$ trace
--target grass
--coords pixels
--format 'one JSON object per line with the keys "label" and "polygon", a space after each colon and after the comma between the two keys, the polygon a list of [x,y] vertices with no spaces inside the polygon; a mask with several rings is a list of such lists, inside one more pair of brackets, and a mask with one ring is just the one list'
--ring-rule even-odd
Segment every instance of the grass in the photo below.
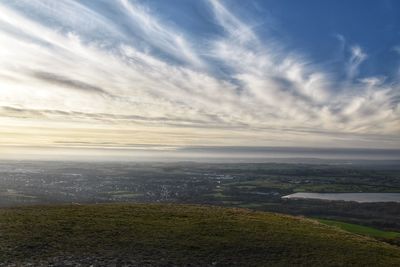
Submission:
{"label": "grass", "polygon": [[291,183],[286,181],[272,180],[266,179],[268,180],[254,180],[238,182],[232,182],[224,183],[225,186],[233,186],[239,189],[249,190],[256,188],[264,188],[297,192],[304,192],[327,193],[365,192],[390,193],[399,192],[399,188],[396,188],[392,186],[373,185],[363,184],[348,184],[338,183],[324,184],[320,184],[320,182],[314,181],[310,184],[305,184],[301,183],[299,184]]}
{"label": "grass", "polygon": [[360,184],[345,184],[336,183],[332,184],[316,184],[300,185],[293,188],[293,192],[305,192],[328,193],[348,193],[361,192],[365,192],[374,193],[372,192],[381,193],[390,193],[399,192],[398,188],[387,187],[383,186]]}
{"label": "grass", "polygon": [[310,266],[400,266],[400,248],[369,238],[338,230],[333,227],[318,223],[313,220],[270,213],[230,208],[164,204],[101,204],[93,205],[40,206],[0,209],[0,263],[23,265],[27,262],[33,263],[60,255],[73,255],[78,258],[87,255],[99,255],[99,257],[116,257],[121,258],[134,257],[139,266],[291,266],[295,265]]}
{"label": "grass", "polygon": [[112,197],[117,198],[131,198],[140,197],[144,195],[140,193],[121,193],[119,194],[112,194]]}
{"label": "grass", "polygon": [[230,197],[225,195],[221,192],[217,192],[209,195],[212,196],[216,198],[228,198]]}
{"label": "grass", "polygon": [[23,194],[16,192],[13,191],[9,192],[0,192],[0,196],[5,197],[13,198],[30,199],[34,199],[38,198],[36,196],[32,196]]}
{"label": "grass", "polygon": [[381,238],[390,239],[400,238],[400,233],[396,232],[386,231],[381,230],[370,227],[354,224],[341,222],[332,220],[322,219],[316,219],[320,222],[327,225],[334,226],[346,231],[357,234],[369,236],[377,238]]}
{"label": "grass", "polygon": [[229,185],[234,186],[239,188],[243,188],[248,187],[249,189],[252,188],[271,188],[285,190],[290,190],[296,187],[298,185],[295,185],[278,181],[262,180],[249,180],[251,181],[246,181],[234,183],[235,182],[227,183],[223,184],[225,185]]}

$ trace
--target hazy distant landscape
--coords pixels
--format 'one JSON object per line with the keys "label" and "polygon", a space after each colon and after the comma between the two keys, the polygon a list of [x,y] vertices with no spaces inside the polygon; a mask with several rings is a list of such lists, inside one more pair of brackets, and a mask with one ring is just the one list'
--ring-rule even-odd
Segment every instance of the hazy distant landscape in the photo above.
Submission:
{"label": "hazy distant landscape", "polygon": [[99,162],[93,163],[79,162],[1,161],[0,166],[0,206],[4,207],[26,205],[74,203],[74,204],[119,202],[203,204],[247,208],[266,211],[270,211],[357,223],[382,229],[400,232],[400,197],[397,202],[365,203],[342,201],[327,201],[315,199],[290,199],[285,196],[301,192],[313,193],[400,193],[400,165],[395,162],[388,162],[347,164],[257,163],[220,163],[172,162],[166,163],[158,162],[126,163]]}

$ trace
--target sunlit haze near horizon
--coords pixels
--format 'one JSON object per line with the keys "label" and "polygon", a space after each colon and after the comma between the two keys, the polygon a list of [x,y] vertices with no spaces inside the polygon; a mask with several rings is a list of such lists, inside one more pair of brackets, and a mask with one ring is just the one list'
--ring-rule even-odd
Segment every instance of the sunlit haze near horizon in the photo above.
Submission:
{"label": "sunlit haze near horizon", "polygon": [[339,149],[346,155],[369,153],[377,158],[400,159],[400,1],[295,1],[173,0],[167,1],[101,0],[97,1],[49,0],[0,0],[0,158],[89,158],[93,156],[119,159],[154,155],[169,158],[176,152],[180,155],[227,157],[232,153],[246,157],[289,154],[285,147],[296,147],[294,156],[305,153],[311,157],[317,153],[329,153],[324,148]]}

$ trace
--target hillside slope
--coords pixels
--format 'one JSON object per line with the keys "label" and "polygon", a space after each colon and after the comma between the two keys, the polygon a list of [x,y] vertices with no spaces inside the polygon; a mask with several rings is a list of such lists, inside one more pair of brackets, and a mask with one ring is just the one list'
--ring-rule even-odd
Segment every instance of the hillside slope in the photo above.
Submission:
{"label": "hillside slope", "polygon": [[29,207],[0,209],[0,266],[33,264],[47,266],[113,266],[275,266],[301,265],[308,266],[400,266],[400,249],[377,241],[338,230],[311,220],[269,213],[257,212],[241,209],[182,205],[134,204],[109,204],[107,205],[76,205]]}

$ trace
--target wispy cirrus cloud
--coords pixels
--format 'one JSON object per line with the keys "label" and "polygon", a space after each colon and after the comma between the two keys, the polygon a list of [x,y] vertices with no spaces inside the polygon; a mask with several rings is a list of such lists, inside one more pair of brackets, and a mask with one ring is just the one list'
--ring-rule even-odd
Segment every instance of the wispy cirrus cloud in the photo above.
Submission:
{"label": "wispy cirrus cloud", "polygon": [[[333,74],[315,64],[305,56],[290,51],[272,37],[261,38],[249,22],[230,11],[223,1],[205,1],[213,15],[214,22],[222,31],[217,35],[214,31],[206,41],[189,34],[178,25],[168,22],[143,2],[122,0],[113,3],[113,12],[102,12],[82,1],[59,1],[56,7],[53,1],[21,1],[16,4],[0,3],[0,108],[0,131],[18,132],[18,139],[9,134],[0,143],[13,142],[23,139],[50,146],[59,142],[119,143],[115,139],[122,140],[120,145],[131,143],[180,146],[193,145],[279,145],[354,146],[392,146],[400,141],[395,137],[400,131],[399,84],[387,83],[383,77],[358,77],[358,67],[368,58],[360,46],[353,45],[347,66],[349,82],[337,83]],[[48,137],[46,142],[37,137],[25,139],[30,130],[41,125],[47,126],[40,134]],[[221,68],[222,76],[212,70]],[[110,6],[106,0],[98,2]],[[335,88],[339,84],[344,88]]]}
{"label": "wispy cirrus cloud", "polygon": [[119,3],[123,6],[123,11],[128,17],[129,25],[135,32],[139,31],[140,38],[141,36],[147,45],[149,44],[157,48],[162,50],[162,51],[194,66],[200,67],[204,67],[205,64],[199,55],[194,49],[192,44],[187,41],[184,35],[175,29],[165,25],[165,21],[164,23],[159,20],[156,15],[152,14],[151,11],[140,5],[137,1],[131,2],[127,0],[119,0]]}
{"label": "wispy cirrus cloud", "polygon": [[351,54],[351,55],[348,62],[348,76],[351,80],[352,79],[358,74],[358,69],[362,62],[366,60],[367,56],[367,54],[365,54],[360,46],[354,45],[356,46],[352,46],[350,50]]}

